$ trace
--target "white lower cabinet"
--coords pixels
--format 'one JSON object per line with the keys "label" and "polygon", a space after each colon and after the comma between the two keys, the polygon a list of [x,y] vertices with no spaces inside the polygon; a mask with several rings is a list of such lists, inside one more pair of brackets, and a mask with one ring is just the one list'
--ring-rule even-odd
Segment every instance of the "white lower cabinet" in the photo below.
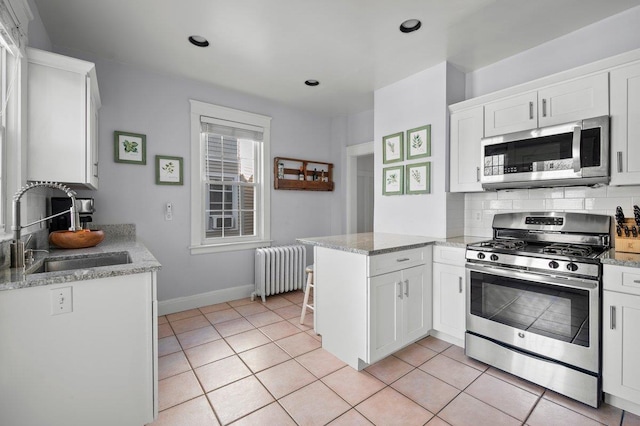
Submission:
{"label": "white lower cabinet", "polygon": [[[52,426],[83,425],[143,425],[152,422],[157,412],[157,315],[156,276],[155,272],[137,274],[11,290],[0,291],[0,402],[0,425],[47,425]],[[61,297],[66,309],[60,314]]]}
{"label": "white lower cabinet", "polygon": [[434,251],[433,276],[433,329],[446,334],[460,341],[464,341],[466,312],[465,307],[465,296],[466,292],[465,285],[465,249],[461,248],[441,246],[435,246]]}
{"label": "white lower cabinet", "polygon": [[383,358],[424,335],[429,331],[429,324],[428,317],[430,309],[424,270],[424,265],[407,269],[370,278],[369,331],[370,341],[369,364]]}
{"label": "white lower cabinet", "polygon": [[322,347],[354,368],[361,369],[391,354],[401,348],[427,335],[432,326],[432,291],[431,284],[432,246],[370,256],[336,249],[316,246],[314,250],[315,312],[316,331],[322,336]]}
{"label": "white lower cabinet", "polygon": [[604,265],[603,326],[603,391],[615,397],[623,399],[640,407],[640,269],[608,265]]}

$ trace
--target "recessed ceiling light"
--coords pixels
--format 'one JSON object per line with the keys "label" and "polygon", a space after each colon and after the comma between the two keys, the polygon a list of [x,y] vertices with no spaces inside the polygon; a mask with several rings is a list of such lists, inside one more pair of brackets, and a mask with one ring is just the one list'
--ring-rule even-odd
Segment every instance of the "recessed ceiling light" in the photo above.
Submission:
{"label": "recessed ceiling light", "polygon": [[209,46],[209,43],[207,39],[201,36],[196,35],[188,37],[189,42],[196,46],[201,47],[205,47]]}
{"label": "recessed ceiling light", "polygon": [[309,86],[318,86],[320,84],[319,81],[312,79],[310,79],[305,81],[305,84]]}
{"label": "recessed ceiling light", "polygon": [[402,23],[399,28],[401,32],[405,33],[409,33],[418,30],[421,26],[421,22],[417,19],[410,19],[403,22]]}

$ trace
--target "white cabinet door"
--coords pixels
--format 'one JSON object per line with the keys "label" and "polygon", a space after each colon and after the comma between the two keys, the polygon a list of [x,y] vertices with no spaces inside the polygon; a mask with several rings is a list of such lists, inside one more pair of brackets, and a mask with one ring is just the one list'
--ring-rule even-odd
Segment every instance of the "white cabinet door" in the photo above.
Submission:
{"label": "white cabinet door", "polygon": [[537,92],[530,92],[489,103],[484,106],[484,133],[485,137],[494,136],[536,128],[538,124],[537,107]]}
{"label": "white cabinet door", "polygon": [[95,75],[95,66],[91,63],[36,49],[28,48],[28,154],[27,179],[34,181],[53,181],[97,189],[97,111],[101,105]]}
{"label": "white cabinet door", "polygon": [[426,266],[422,265],[370,278],[370,320],[370,350],[368,362],[373,363],[389,355],[409,343],[426,335],[431,327],[431,289],[429,285],[429,270]]}
{"label": "white cabinet door", "polygon": [[433,329],[447,334],[464,341],[465,325],[465,267],[437,263],[433,263]]}
{"label": "white cabinet door", "polygon": [[609,76],[606,72],[543,88],[536,92],[529,92],[508,98],[492,102],[485,105],[485,127],[484,132],[486,137],[521,131],[595,117],[609,114]]}
{"label": "white cabinet door", "polygon": [[482,106],[451,114],[450,123],[450,192],[473,192],[482,191],[482,187],[480,182],[481,150],[481,141],[484,131],[484,110]]}
{"label": "white cabinet door", "polygon": [[603,391],[640,405],[640,338],[640,297],[616,292],[604,291],[603,302]]}
{"label": "white cabinet door", "polygon": [[640,183],[640,62],[615,70],[611,72],[611,169],[611,185],[636,185]]}
{"label": "white cabinet door", "polygon": [[403,285],[401,272],[394,272],[388,274],[380,275],[370,278],[369,335],[370,340],[369,351],[369,363],[375,362],[402,347],[402,311]]}
{"label": "white cabinet door", "polygon": [[609,76],[607,72],[578,79],[539,90],[538,95],[538,126],[542,127],[595,117],[609,115]]}
{"label": "white cabinet door", "polygon": [[431,316],[430,312],[431,306],[430,288],[427,284],[427,277],[425,273],[425,267],[419,266],[402,271],[403,287],[403,342],[406,343],[416,340],[427,334],[431,327]]}

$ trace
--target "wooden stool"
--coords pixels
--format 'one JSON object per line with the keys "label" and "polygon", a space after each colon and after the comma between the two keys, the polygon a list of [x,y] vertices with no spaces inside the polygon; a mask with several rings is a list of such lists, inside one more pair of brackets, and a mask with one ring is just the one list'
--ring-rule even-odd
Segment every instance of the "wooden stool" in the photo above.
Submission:
{"label": "wooden stool", "polygon": [[304,298],[300,320],[300,324],[304,323],[306,312],[307,307],[314,312],[314,305],[309,303],[309,297],[310,291],[314,288],[313,279],[313,264],[306,267],[305,271],[307,274],[307,279]]}

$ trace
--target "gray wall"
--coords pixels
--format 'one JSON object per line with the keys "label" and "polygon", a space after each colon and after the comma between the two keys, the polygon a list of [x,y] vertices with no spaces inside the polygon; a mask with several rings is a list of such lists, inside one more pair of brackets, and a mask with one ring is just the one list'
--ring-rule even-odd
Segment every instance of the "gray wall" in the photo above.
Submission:
{"label": "gray wall", "polygon": [[[158,296],[161,301],[254,283],[254,251],[250,250],[215,254],[191,255],[188,249],[190,242],[190,119],[189,98],[265,115],[272,116],[271,155],[326,161],[331,161],[331,120],[327,117],[308,114],[264,100],[193,81],[155,73],[151,71],[77,52],[62,50],[57,52],[95,62],[102,100],[100,115],[100,186],[98,191],[80,191],[80,196],[93,196],[96,202],[95,222],[107,224],[136,223],[138,236],[163,265],[158,277]],[[336,196],[333,192],[273,191],[272,174],[267,188],[271,191],[271,233],[275,244],[291,243],[298,237],[328,235],[331,229],[331,200]],[[115,163],[113,159],[113,133],[118,130],[147,134],[147,166]],[[154,157],[158,154],[184,157],[185,186],[160,186],[155,184]],[[173,202],[174,216],[172,221],[165,221],[163,211],[165,203]]]}
{"label": "gray wall", "polygon": [[633,8],[590,25],[583,28],[470,73],[466,74],[466,98],[468,99],[543,77],[635,49],[640,48],[640,6]]}

